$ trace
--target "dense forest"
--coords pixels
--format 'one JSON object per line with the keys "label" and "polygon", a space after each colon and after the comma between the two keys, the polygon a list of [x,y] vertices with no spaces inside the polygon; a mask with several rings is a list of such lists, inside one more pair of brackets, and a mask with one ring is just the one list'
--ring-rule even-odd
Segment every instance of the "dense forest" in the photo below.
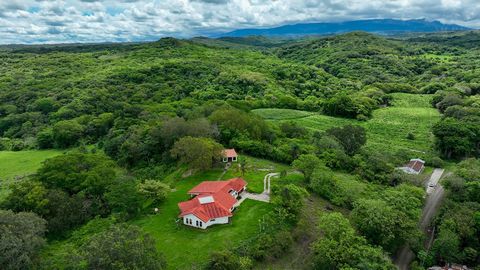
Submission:
{"label": "dense forest", "polygon": [[[13,176],[0,174],[0,264],[7,269],[393,269],[400,250],[406,246],[415,254],[411,269],[426,269],[431,266],[457,263],[476,269],[480,264],[480,32],[466,32],[426,34],[387,38],[361,32],[324,37],[307,37],[300,39],[271,39],[260,37],[179,40],[167,37],[151,43],[0,46],[0,153],[55,151],[55,156],[42,161],[38,169]],[[203,232],[176,224],[178,202],[187,198],[186,191],[199,181],[221,179],[217,176],[243,176],[252,191],[260,192],[265,170],[278,173],[278,178],[272,181],[271,204],[242,204],[231,225],[221,225]],[[418,225],[426,199],[425,184],[433,168],[444,168],[445,199],[428,227],[434,233],[426,234]],[[412,176],[395,169],[407,163],[412,158],[423,158],[428,166],[422,174]],[[223,148],[235,148],[242,159],[224,172],[221,157]],[[197,240],[196,246],[190,246],[189,238]],[[184,258],[177,253],[190,253]]]}

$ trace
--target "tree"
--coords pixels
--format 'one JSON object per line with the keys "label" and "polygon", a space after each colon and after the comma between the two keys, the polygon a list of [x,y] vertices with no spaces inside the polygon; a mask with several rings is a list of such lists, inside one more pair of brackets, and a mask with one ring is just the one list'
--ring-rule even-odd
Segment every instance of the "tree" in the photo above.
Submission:
{"label": "tree", "polygon": [[214,162],[219,160],[222,156],[223,146],[217,143],[213,140],[209,138],[196,138],[187,136],[180,139],[175,143],[171,151],[172,157],[179,159],[180,163],[189,165],[188,166],[192,169],[206,170],[212,167]]}
{"label": "tree", "polygon": [[166,147],[171,147],[175,141],[181,138],[186,136],[197,137],[211,137],[215,135],[216,129],[204,118],[200,118],[192,120],[186,121],[182,118],[178,117],[174,117],[167,120],[161,124],[161,128],[160,135]]}
{"label": "tree", "polygon": [[460,176],[466,180],[467,181],[479,181],[480,179],[480,159],[470,158],[465,160],[464,160],[458,164],[458,166],[456,170],[456,174]]}
{"label": "tree", "polygon": [[458,158],[470,155],[472,153],[476,150],[478,153],[478,146],[477,146],[480,135],[480,129],[478,123],[466,121],[462,121],[452,118],[445,118],[433,126],[433,133],[437,139],[435,145],[445,158]]}
{"label": "tree", "polygon": [[459,259],[460,255],[460,240],[458,234],[451,230],[446,228],[441,230],[438,235],[434,242],[432,249],[435,253],[438,259],[446,263],[449,262],[455,262]]}
{"label": "tree", "polygon": [[0,205],[3,208],[12,210],[16,212],[22,212],[31,211],[36,213],[41,216],[47,213],[47,206],[49,202],[47,196],[48,191],[41,183],[37,181],[26,180],[20,182],[13,185],[11,191],[5,199]]}
{"label": "tree", "polygon": [[44,236],[46,229],[46,222],[35,214],[22,212],[16,214],[11,211],[0,210],[0,264],[2,268],[7,270],[12,269],[28,269],[32,268],[32,263],[42,247],[45,243]]}
{"label": "tree", "polygon": [[387,256],[383,252],[381,248],[373,247],[368,245],[363,237],[357,235],[355,231],[350,224],[348,220],[339,213],[328,213],[321,216],[319,222],[319,227],[322,232],[323,236],[312,245],[314,255],[313,268],[322,270],[337,269],[356,269],[373,270],[377,269],[382,270],[391,270],[396,269]]}
{"label": "tree", "polygon": [[316,167],[322,165],[322,164],[319,158],[312,154],[303,154],[305,155],[300,155],[292,164],[293,168],[302,172],[307,183],[309,183],[313,172]]}
{"label": "tree", "polygon": [[366,199],[360,199],[354,204],[354,208],[352,212],[352,220],[361,233],[373,244],[382,246],[386,248],[390,248],[395,238],[397,222],[397,216],[392,207],[382,200]]}
{"label": "tree", "polygon": [[242,269],[240,261],[238,256],[235,254],[229,251],[218,251],[211,254],[208,262],[205,268],[205,269],[218,270],[233,270]]}
{"label": "tree", "polygon": [[66,148],[77,144],[79,140],[83,134],[84,127],[74,120],[64,120],[56,123],[53,127],[53,138],[55,143],[57,147],[62,148]]}
{"label": "tree", "polygon": [[345,150],[346,154],[353,155],[367,142],[366,132],[363,127],[350,125],[345,126],[340,128],[332,128],[326,131],[326,133],[336,138],[341,144]]}
{"label": "tree", "polygon": [[140,228],[130,225],[114,225],[107,231],[94,235],[90,241],[82,247],[82,252],[86,261],[88,269],[122,270],[133,269],[140,269],[153,270],[166,269],[166,262],[163,255],[157,251],[153,238],[149,235],[141,232]]}
{"label": "tree", "polygon": [[55,101],[51,98],[42,98],[35,100],[32,105],[32,109],[35,111],[39,111],[45,114],[47,114],[54,111],[58,108],[58,105],[56,101]]}
{"label": "tree", "polygon": [[334,116],[339,116],[351,118],[355,118],[357,115],[357,110],[355,102],[352,98],[345,94],[338,94],[325,102],[323,106],[323,110],[326,114]]}
{"label": "tree", "polygon": [[297,221],[296,217],[297,217],[303,207],[305,198],[309,193],[303,188],[293,184],[289,184],[281,187],[275,187],[272,193],[274,196],[273,203],[278,206],[287,211],[290,221],[295,222]]}
{"label": "tree", "polygon": [[286,137],[291,138],[295,138],[304,137],[307,133],[307,129],[292,121],[287,121],[289,122],[282,122],[280,125],[280,130],[284,133]]}
{"label": "tree", "polygon": [[102,195],[113,182],[116,177],[115,165],[113,161],[101,154],[96,154],[72,152],[67,154],[54,157],[45,161],[43,165],[37,172],[36,178],[48,188],[59,188],[71,194],[75,194],[82,191],[92,195]]}
{"label": "tree", "polygon": [[52,129],[48,128],[39,132],[36,137],[38,146],[40,149],[44,149],[51,148],[54,146],[54,142],[53,133]]}
{"label": "tree", "polygon": [[167,197],[170,190],[170,187],[166,184],[159,181],[153,180],[146,180],[142,183],[138,183],[138,191],[143,195],[152,201],[153,204],[158,204],[166,200]]}
{"label": "tree", "polygon": [[324,166],[317,166],[312,173],[309,187],[316,193],[321,196],[331,201],[333,199],[337,196],[338,188],[337,184],[337,180],[333,172],[328,168]]}
{"label": "tree", "polygon": [[244,177],[248,169],[248,167],[247,158],[244,158],[244,157],[239,160],[237,169],[241,176]]}
{"label": "tree", "polygon": [[105,197],[112,212],[118,214],[124,218],[128,219],[136,216],[141,210],[142,205],[143,201],[137,188],[137,183],[132,179],[122,178],[117,180],[115,184],[109,186],[108,190],[105,195]]}

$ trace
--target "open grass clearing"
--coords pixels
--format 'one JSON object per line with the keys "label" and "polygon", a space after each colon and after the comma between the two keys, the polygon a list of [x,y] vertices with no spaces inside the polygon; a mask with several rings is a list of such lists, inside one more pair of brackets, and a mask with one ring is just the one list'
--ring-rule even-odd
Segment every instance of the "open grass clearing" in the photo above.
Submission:
{"label": "open grass clearing", "polygon": [[[367,132],[367,148],[372,149],[386,151],[393,153],[399,151],[408,151],[412,156],[425,156],[425,153],[431,152],[433,148],[434,137],[431,131],[431,127],[440,119],[440,115],[438,111],[430,106],[431,95],[408,94],[402,93],[392,93],[394,99],[393,106],[378,109],[373,112],[372,118],[367,121],[362,122],[352,119],[348,119],[316,114],[295,119],[290,118],[292,114],[289,110],[285,117],[281,117],[285,113],[283,109],[268,109],[268,114],[276,115],[275,119],[265,118],[269,121],[279,123],[283,121],[294,121],[311,130],[316,131],[324,131],[333,127],[338,127],[350,124],[363,126]],[[252,112],[264,117],[264,109],[257,109]],[[406,139],[409,132],[416,136],[414,140]],[[276,113],[271,110],[277,110]]]}
{"label": "open grass clearing", "polygon": [[[268,173],[279,172],[283,170],[288,170],[290,167],[284,164],[274,162],[262,159],[255,158],[250,156],[239,154],[239,162],[233,162],[231,167],[226,173],[222,179],[229,179],[237,177],[241,177],[245,179],[248,183],[247,189],[251,192],[256,193],[262,193],[264,189],[264,178]],[[241,173],[238,167],[241,159],[246,159],[247,168],[244,176],[241,176]]]}
{"label": "open grass clearing", "polygon": [[0,201],[4,199],[9,190],[8,186],[14,181],[16,177],[21,178],[29,175],[35,173],[42,164],[43,161],[49,158],[62,154],[62,150],[30,150],[26,151],[0,151]]}

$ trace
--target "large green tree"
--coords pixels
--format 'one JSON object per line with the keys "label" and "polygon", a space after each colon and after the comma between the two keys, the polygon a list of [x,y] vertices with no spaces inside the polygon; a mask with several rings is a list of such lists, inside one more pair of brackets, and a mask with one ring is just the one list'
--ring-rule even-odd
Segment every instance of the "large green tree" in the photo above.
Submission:
{"label": "large green tree", "polygon": [[354,229],[350,224],[347,218],[343,217],[340,213],[328,213],[321,215],[319,222],[319,227],[323,235],[312,245],[313,257],[313,268],[322,270],[339,269],[382,270],[391,270],[396,269],[386,254],[384,254],[381,248],[370,246],[362,236],[357,235]]}
{"label": "large green tree", "polygon": [[45,243],[44,234],[46,230],[46,222],[35,214],[22,212],[18,213],[14,213],[11,211],[0,210],[0,264],[2,269],[8,270],[33,269],[33,263],[41,248]]}
{"label": "large green tree", "polygon": [[157,270],[166,269],[166,262],[164,256],[157,251],[153,238],[148,234],[141,232],[140,228],[130,225],[115,225],[106,231],[93,236],[91,240],[83,246],[82,250],[83,256],[86,261],[88,269],[123,270],[134,269]]}
{"label": "large green tree", "polygon": [[347,154],[352,155],[358,152],[359,150],[367,141],[366,132],[364,128],[360,126],[346,125],[347,126],[332,128],[326,131],[328,132],[326,133],[336,138],[340,142],[344,149]]}
{"label": "large green tree", "polygon": [[45,161],[43,165],[37,172],[36,178],[48,188],[59,188],[71,194],[75,194],[81,191],[93,195],[99,195],[103,194],[116,178],[115,163],[103,154],[96,154],[73,152],[67,154],[54,157]]}
{"label": "large green tree", "polygon": [[187,136],[180,139],[175,143],[171,151],[172,157],[179,159],[180,163],[189,165],[188,166],[192,169],[206,170],[212,168],[214,162],[218,161],[222,158],[223,152],[223,147],[212,139],[208,138],[196,138]]}

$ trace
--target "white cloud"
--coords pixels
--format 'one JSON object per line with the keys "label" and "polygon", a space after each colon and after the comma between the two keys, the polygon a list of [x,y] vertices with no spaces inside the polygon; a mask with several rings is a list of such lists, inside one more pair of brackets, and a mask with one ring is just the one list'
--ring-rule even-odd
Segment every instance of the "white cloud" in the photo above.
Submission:
{"label": "white cloud", "polygon": [[11,0],[0,2],[0,43],[48,43],[153,40],[165,36],[187,37],[202,34],[241,28],[274,26],[282,24],[307,21],[336,21],[375,18],[395,18],[399,19],[422,18],[450,23],[456,23],[473,27],[480,27],[480,2],[475,0],[302,0],[142,0]]}

